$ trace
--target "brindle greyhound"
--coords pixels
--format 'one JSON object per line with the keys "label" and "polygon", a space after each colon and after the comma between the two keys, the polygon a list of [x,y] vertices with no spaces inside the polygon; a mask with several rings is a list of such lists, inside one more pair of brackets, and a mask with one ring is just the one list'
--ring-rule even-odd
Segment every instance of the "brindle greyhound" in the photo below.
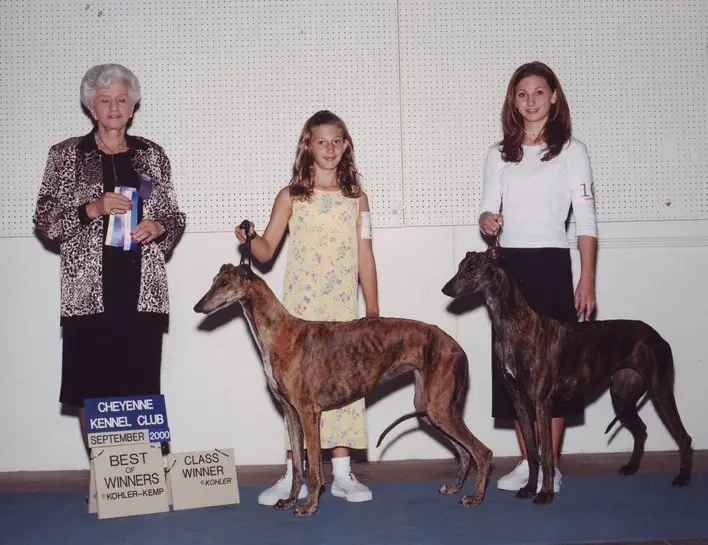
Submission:
{"label": "brindle greyhound", "polygon": [[[469,469],[471,453],[477,468],[475,495],[462,497],[460,504],[478,506],[484,499],[492,452],[470,432],[463,420],[463,407],[468,387],[468,362],[465,352],[454,339],[435,326],[412,320],[391,318],[366,318],[344,322],[307,321],[292,316],[279,301],[265,282],[244,265],[224,264],[214,279],[211,287],[193,309],[197,312],[210,314],[237,302],[241,304],[260,351],[269,388],[283,409],[293,453],[293,480],[290,496],[275,505],[281,509],[293,508],[303,480],[303,444],[311,446],[320,446],[319,422],[322,411],[338,408],[365,396],[378,384],[409,371],[413,372],[415,385],[414,404],[416,411],[398,420],[417,415],[444,433],[450,440],[459,457],[456,483],[443,485],[438,492],[452,495],[460,490]],[[318,510],[320,492],[323,482],[320,448],[307,448],[309,492],[305,505],[298,505],[295,510],[296,515],[312,515]]]}
{"label": "brindle greyhound", "polygon": [[[517,497],[526,498],[535,493],[540,454],[543,477],[542,489],[534,498],[535,503],[544,504],[553,501],[551,429],[551,402],[554,397],[574,398],[598,387],[609,388],[616,417],[606,429],[606,434],[618,420],[633,434],[634,448],[628,463],[620,468],[620,473],[630,475],[637,472],[644,449],[647,428],[638,414],[637,405],[643,395],[650,395],[655,407],[680,449],[680,471],[673,481],[673,486],[684,486],[690,483],[692,460],[692,439],[685,430],[678,412],[673,392],[674,365],[670,345],[652,328],[644,322],[631,320],[610,320],[564,324],[536,313],[525,302],[518,288],[503,269],[498,248],[491,248],[485,253],[469,252],[461,262],[458,271],[441,291],[452,298],[482,291],[489,310],[496,340],[494,345],[505,384],[513,399],[528,454],[529,478],[527,485],[518,491]],[[534,418],[538,424],[538,451],[534,431]]]}

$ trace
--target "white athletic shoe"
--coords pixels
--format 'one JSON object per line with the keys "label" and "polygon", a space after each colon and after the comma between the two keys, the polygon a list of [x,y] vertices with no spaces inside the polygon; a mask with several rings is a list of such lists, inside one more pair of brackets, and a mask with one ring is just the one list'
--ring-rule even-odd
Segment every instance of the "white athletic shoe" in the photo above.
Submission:
{"label": "white athletic shoe", "polygon": [[497,484],[497,489],[508,491],[517,491],[522,488],[527,484],[529,476],[529,467],[527,459],[522,459],[514,469],[514,470],[498,479]]}
{"label": "white athletic shoe", "polygon": [[[558,468],[554,468],[554,472],[553,489],[554,493],[559,493],[562,481],[562,474]],[[540,490],[542,485],[542,479],[543,477],[542,470],[539,469],[537,489],[537,494]]]}
{"label": "white athletic shoe", "polygon": [[[260,505],[273,506],[281,499],[285,500],[289,496],[292,485],[292,475],[286,473],[272,486],[260,493],[258,497],[258,502]],[[307,485],[303,483],[298,495],[298,499],[303,499],[307,497],[308,493]]]}
{"label": "white athletic shoe", "polygon": [[[506,475],[502,476],[497,482],[497,488],[501,490],[512,491],[517,491],[527,485],[529,474],[529,467],[527,459],[523,459],[516,467],[516,468]],[[559,469],[555,467],[554,472],[554,493],[559,493],[562,480],[562,475]],[[538,476],[537,493],[540,489],[542,484],[543,472],[539,468]]]}
{"label": "white athletic shoe", "polygon": [[331,492],[333,496],[346,499],[349,502],[364,502],[371,501],[373,496],[371,490],[357,480],[353,473],[349,472],[347,476],[334,476],[331,488]]}

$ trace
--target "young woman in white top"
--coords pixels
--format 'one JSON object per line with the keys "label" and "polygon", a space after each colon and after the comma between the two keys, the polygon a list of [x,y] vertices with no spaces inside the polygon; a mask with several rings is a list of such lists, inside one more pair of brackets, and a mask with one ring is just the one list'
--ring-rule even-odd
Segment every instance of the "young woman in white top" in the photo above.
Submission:
{"label": "young woman in white top", "polygon": [[[596,305],[595,284],[595,267],[597,248],[597,234],[592,173],[585,145],[571,136],[571,124],[569,107],[557,77],[547,65],[533,61],[518,68],[510,80],[502,112],[503,140],[489,149],[485,164],[483,192],[479,221],[480,230],[487,236],[498,236],[504,262],[528,303],[535,311],[562,321],[577,321],[578,317],[590,319]],[[499,479],[497,488],[515,491],[526,485],[528,478],[528,461],[513,404],[493,364],[492,389],[492,417],[514,421],[523,459],[513,471]],[[568,402],[554,402],[552,431],[555,493],[559,491],[562,477],[557,467],[566,417],[584,413],[584,399]],[[575,221],[575,228],[581,264],[580,278],[574,291],[566,224],[571,208]]]}

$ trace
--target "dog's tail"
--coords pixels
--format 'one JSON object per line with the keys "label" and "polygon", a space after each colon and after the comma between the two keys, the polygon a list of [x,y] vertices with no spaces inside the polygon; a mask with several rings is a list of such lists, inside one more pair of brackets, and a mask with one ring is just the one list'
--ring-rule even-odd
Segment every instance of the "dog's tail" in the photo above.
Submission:
{"label": "dog's tail", "polygon": [[[626,408],[624,411],[620,411],[620,414],[617,414],[614,419],[610,422],[605,431],[606,435],[612,428],[620,419],[620,417],[626,412]],[[636,411],[644,403],[649,393],[647,390],[634,407]]]}
{"label": "dog's tail", "polygon": [[605,434],[607,434],[611,429],[614,425],[614,424],[618,422],[620,417],[619,416],[615,416],[615,418],[610,422],[605,431]]}
{"label": "dog's tail", "polygon": [[417,411],[406,414],[402,416],[397,419],[384,430],[381,434],[375,447],[379,447],[384,437],[396,426],[400,423],[408,419],[415,417],[419,417],[426,416],[426,412],[422,411]]}

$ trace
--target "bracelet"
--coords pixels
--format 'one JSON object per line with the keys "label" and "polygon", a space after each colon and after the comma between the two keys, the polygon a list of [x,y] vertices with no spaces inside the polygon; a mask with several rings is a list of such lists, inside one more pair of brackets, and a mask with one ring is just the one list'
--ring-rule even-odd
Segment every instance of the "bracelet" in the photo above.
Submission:
{"label": "bracelet", "polygon": [[165,237],[166,233],[166,228],[162,221],[158,220],[152,220],[153,222],[158,224],[162,229],[162,231],[156,236],[154,240],[157,241],[161,240]]}

